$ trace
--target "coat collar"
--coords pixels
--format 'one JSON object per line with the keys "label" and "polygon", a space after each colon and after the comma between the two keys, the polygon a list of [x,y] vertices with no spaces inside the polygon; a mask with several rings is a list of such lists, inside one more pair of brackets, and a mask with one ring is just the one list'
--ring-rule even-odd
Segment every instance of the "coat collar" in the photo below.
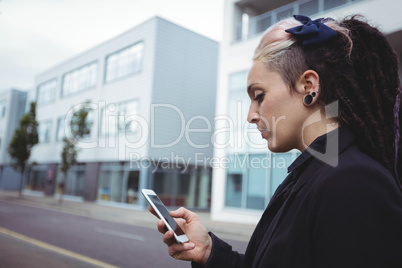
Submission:
{"label": "coat collar", "polygon": [[344,127],[340,127],[315,139],[311,145],[288,167],[288,173],[300,168],[306,163],[314,156],[320,161],[333,166],[336,166],[339,154],[352,144],[354,143],[356,139],[352,132],[348,129]]}
{"label": "coat collar", "polygon": [[[295,197],[300,189],[304,186],[311,176],[312,174],[305,169],[314,170],[323,164],[318,161],[311,162],[314,159],[318,159],[325,163],[327,160],[329,165],[335,163],[339,155],[355,142],[356,139],[350,130],[342,127],[323,135],[319,137],[309,146],[310,150],[306,150],[289,166],[288,171],[291,172],[281,185],[278,188],[262,217],[256,229],[265,224],[265,220],[269,220],[269,217],[273,217],[271,222],[261,242],[254,258],[252,267],[259,267],[263,255],[280,221],[288,207]],[[280,208],[275,212],[275,207]],[[335,152],[329,152],[335,148]],[[307,165],[308,161],[312,164]],[[306,170],[306,172],[301,171]]]}

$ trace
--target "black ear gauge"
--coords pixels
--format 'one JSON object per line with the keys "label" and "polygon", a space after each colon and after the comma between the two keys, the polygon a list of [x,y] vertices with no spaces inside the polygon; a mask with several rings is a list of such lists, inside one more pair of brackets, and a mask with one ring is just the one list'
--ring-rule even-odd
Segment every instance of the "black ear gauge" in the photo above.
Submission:
{"label": "black ear gauge", "polygon": [[309,105],[312,103],[313,99],[314,96],[313,96],[309,94],[305,96],[304,99],[304,104]]}

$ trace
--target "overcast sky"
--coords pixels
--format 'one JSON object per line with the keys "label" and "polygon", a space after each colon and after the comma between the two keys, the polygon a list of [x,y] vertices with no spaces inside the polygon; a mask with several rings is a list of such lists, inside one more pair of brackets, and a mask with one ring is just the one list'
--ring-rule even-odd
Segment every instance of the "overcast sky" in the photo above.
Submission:
{"label": "overcast sky", "polygon": [[196,32],[218,41],[221,41],[223,23],[223,0],[0,0],[0,91],[11,87],[24,90],[32,89],[35,75],[54,65],[119,34],[157,15]]}

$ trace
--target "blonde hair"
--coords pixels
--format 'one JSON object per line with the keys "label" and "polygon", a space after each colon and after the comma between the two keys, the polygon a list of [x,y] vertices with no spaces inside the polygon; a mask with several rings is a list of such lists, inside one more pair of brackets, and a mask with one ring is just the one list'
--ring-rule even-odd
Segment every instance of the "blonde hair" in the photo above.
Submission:
{"label": "blonde hair", "polygon": [[[290,28],[302,25],[300,22],[293,18],[288,18],[283,20],[282,20],[270,27],[265,31],[257,47],[256,48],[252,59],[254,62],[259,61],[263,62],[269,70],[276,71],[281,74],[282,78],[294,89],[296,80],[309,68],[306,63],[304,49],[299,45],[294,45],[297,43],[297,39],[291,34],[284,31]],[[353,44],[349,34],[349,30],[341,26],[333,20],[329,20],[323,23],[329,27],[336,31],[348,39],[348,44],[349,56],[350,56]]]}
{"label": "blonde hair", "polygon": [[[339,106],[338,122],[342,126],[350,128],[358,138],[357,143],[361,150],[383,165],[398,179],[398,174],[402,174],[402,145],[399,141],[399,128],[402,124],[402,113],[400,109],[402,94],[398,73],[398,57],[383,34],[376,28],[368,24],[363,17],[355,15],[338,22],[331,20],[323,20],[322,23],[336,31],[339,35],[328,41],[323,43],[304,46],[291,34],[284,31],[303,24],[292,18],[283,20],[267,29],[255,51],[253,61],[262,61],[268,70],[278,72],[291,91],[295,92],[297,81],[306,70],[313,70],[317,72],[320,78],[320,87],[321,91],[318,100],[320,105],[325,105],[337,101]],[[402,177],[399,175],[400,180],[402,186]]]}

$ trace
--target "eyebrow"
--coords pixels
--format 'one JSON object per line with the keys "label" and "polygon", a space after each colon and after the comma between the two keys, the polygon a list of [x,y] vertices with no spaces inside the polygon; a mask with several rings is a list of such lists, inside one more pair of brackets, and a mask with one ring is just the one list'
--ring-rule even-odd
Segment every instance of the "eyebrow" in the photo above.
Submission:
{"label": "eyebrow", "polygon": [[254,85],[258,85],[260,83],[254,83],[250,84],[247,88],[247,94],[250,94],[251,89]]}

